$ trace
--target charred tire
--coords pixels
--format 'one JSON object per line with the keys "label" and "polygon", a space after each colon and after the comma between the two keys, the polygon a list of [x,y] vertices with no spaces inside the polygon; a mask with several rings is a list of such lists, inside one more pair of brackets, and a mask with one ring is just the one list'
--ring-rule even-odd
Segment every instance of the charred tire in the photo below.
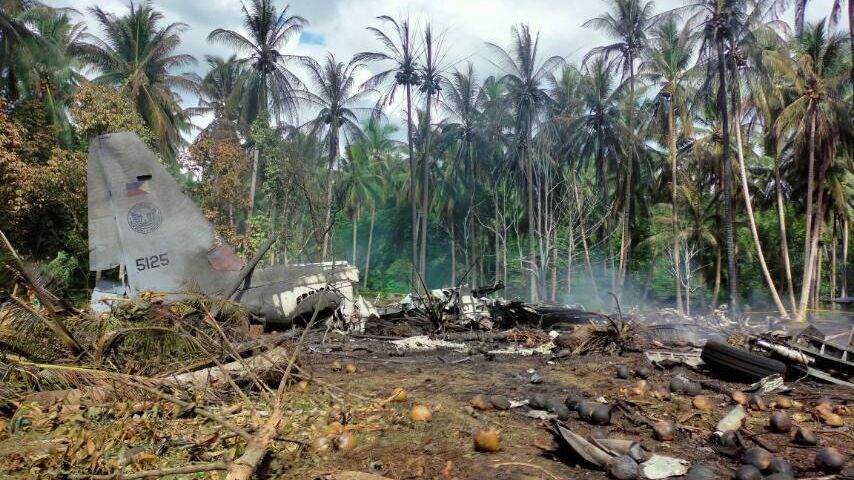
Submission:
{"label": "charred tire", "polygon": [[702,350],[701,357],[704,362],[714,369],[718,369],[722,373],[727,373],[756,380],[775,374],[786,374],[786,365],[779,361],[754,353],[742,348],[732,346],[717,340],[709,340]]}

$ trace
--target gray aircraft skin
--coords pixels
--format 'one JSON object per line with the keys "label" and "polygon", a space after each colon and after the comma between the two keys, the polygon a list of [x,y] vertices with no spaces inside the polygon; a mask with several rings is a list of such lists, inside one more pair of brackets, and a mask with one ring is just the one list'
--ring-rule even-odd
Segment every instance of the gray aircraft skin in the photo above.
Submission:
{"label": "gray aircraft skin", "polygon": [[[222,295],[229,284],[237,278],[245,263],[230,246],[217,238],[213,226],[138,136],[128,131],[96,137],[90,144],[87,174],[88,190],[88,219],[91,271],[101,272],[121,266],[126,275],[122,291],[131,296],[147,291],[178,295],[191,289],[213,295]],[[255,270],[234,297],[254,315],[269,324],[290,324],[297,317],[310,315],[316,306],[322,310],[333,310],[337,319],[348,322],[353,314],[354,285],[358,280],[358,270],[344,262],[319,263],[276,266]]]}

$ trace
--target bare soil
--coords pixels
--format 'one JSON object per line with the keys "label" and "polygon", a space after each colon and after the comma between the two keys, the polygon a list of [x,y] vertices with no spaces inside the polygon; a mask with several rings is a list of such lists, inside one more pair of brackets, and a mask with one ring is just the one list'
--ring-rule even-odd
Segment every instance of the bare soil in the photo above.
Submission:
{"label": "bare soil", "polygon": [[[498,355],[493,358],[448,351],[433,351],[393,356],[387,343],[377,340],[344,340],[344,344],[317,345],[301,358],[302,370],[313,378],[305,391],[294,387],[289,394],[289,409],[281,436],[258,478],[303,479],[325,478],[332,473],[352,470],[372,473],[394,479],[604,479],[606,474],[584,463],[556,441],[548,421],[529,417],[527,405],[505,411],[473,411],[468,402],[476,394],[499,394],[521,401],[537,393],[562,400],[571,392],[581,392],[591,400],[626,401],[645,419],[670,419],[681,425],[674,442],[653,441],[650,427],[619,417],[607,428],[610,436],[637,440],[650,452],[710,465],[721,478],[730,478],[740,462],[712,451],[708,441],[716,423],[733,407],[728,397],[710,390],[702,392],[713,400],[714,408],[706,413],[693,408],[691,396],[673,395],[671,401],[629,395],[637,379],[615,379],[617,365],[636,367],[647,363],[639,353],[616,356],[577,356],[549,361],[547,357]],[[182,416],[170,403],[129,400],[101,404],[88,402],[40,409],[36,406],[0,420],[0,475],[4,478],[62,478],[57,472],[87,472],[87,466],[123,467],[128,472],[206,461],[226,461],[239,455],[234,438],[204,419]],[[835,405],[847,405],[853,398],[841,388],[811,383],[796,383],[789,397],[801,404],[787,411],[800,424],[820,432],[821,446],[834,446],[850,456],[854,447],[851,413],[843,407],[844,428],[830,428],[813,419],[811,412],[820,397],[830,397]],[[793,464],[798,477],[818,477],[812,458],[819,447],[795,446],[787,435],[768,432],[769,411],[751,411],[743,430],[748,448],[756,445],[752,436]],[[310,445],[320,437],[338,438],[328,425],[337,421],[358,440],[355,449],[318,452]],[[268,412],[254,411],[245,398],[222,399],[220,413],[243,425]],[[502,449],[494,453],[477,453],[473,447],[472,434],[478,428],[498,428]],[[674,370],[654,369],[648,386],[668,385],[676,372],[698,381],[710,378],[705,374],[678,367]],[[414,404],[426,405],[432,413],[432,421],[414,423],[408,413]],[[584,436],[594,427],[572,415],[565,425]],[[382,402],[398,387],[407,390],[409,399],[404,402]],[[225,478],[221,471],[168,478]],[[332,371],[335,362],[356,364],[357,372]],[[530,384],[530,368],[544,376],[542,384]],[[744,389],[744,385],[721,381],[722,386]],[[764,398],[773,404],[774,394]]]}

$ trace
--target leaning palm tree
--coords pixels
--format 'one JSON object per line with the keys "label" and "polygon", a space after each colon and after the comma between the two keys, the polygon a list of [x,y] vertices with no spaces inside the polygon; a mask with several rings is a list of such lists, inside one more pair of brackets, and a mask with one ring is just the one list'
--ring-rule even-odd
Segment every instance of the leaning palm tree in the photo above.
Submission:
{"label": "leaning palm tree", "polygon": [[[538,57],[538,35],[532,36],[528,25],[523,24],[518,29],[512,26],[511,45],[509,51],[491,43],[486,43],[493,53],[497,64],[505,73],[501,80],[506,84],[508,99],[513,104],[515,137],[514,153],[523,175],[527,190],[528,242],[530,259],[533,261],[536,255],[536,241],[537,231],[535,219],[535,186],[533,165],[530,156],[532,137],[537,121],[542,113],[546,110],[550,101],[545,83],[548,74],[565,61],[560,56],[553,56],[540,63]],[[532,301],[536,301],[538,290],[536,268],[531,268],[530,273],[530,293]]]}
{"label": "leaning palm tree", "polygon": [[[282,53],[289,41],[299,34],[308,21],[299,15],[289,15],[289,5],[278,11],[271,0],[251,0],[248,7],[243,5],[243,26],[249,34],[248,38],[239,32],[220,28],[213,30],[208,36],[208,40],[225,44],[247,55],[239,60],[253,73],[246,86],[245,113],[248,125],[269,111],[277,121],[283,116],[294,117],[296,112],[296,103],[293,92],[302,86],[300,80],[288,67],[287,63],[295,57]],[[258,149],[254,147],[252,175],[250,189],[250,218],[254,213],[258,170],[259,154]]]}
{"label": "leaning palm tree", "polygon": [[120,16],[109,13],[96,6],[89,10],[104,32],[104,40],[88,33],[79,49],[81,58],[100,72],[95,81],[117,87],[134,102],[138,112],[154,135],[160,152],[168,158],[174,158],[185,141],[180,134],[189,132],[192,128],[189,118],[180,103],[179,90],[194,92],[197,88],[197,77],[188,73],[177,74],[173,70],[196,63],[192,55],[175,53],[181,43],[180,35],[189,27],[182,23],[173,23],[160,27],[164,15],[147,3],[137,4],[131,2],[127,14]]}
{"label": "leaning palm tree", "polygon": [[618,281],[616,287],[620,289],[624,280],[631,241],[630,220],[632,213],[631,207],[633,174],[633,167],[636,155],[634,114],[635,106],[635,63],[640,57],[642,50],[646,44],[646,34],[652,22],[654,5],[652,1],[644,2],[640,0],[608,0],[611,11],[585,22],[584,26],[596,28],[616,39],[616,43],[592,49],[586,56],[603,55],[606,59],[616,55],[624,77],[629,83],[627,127],[631,137],[627,139],[629,146],[629,152],[625,165],[625,198],[623,204],[621,241]]}
{"label": "leaning palm tree", "polygon": [[[808,26],[795,41],[795,55],[793,59],[779,54],[773,61],[773,65],[783,77],[794,98],[785,108],[777,120],[778,133],[789,132],[802,152],[805,148],[808,154],[806,194],[804,264],[799,306],[796,316],[798,320],[804,320],[810,292],[814,281],[822,219],[824,215],[824,183],[826,174],[841,137],[839,129],[847,124],[850,113],[850,105],[846,99],[848,71],[851,67],[847,62],[844,36],[839,33],[828,33],[824,21]],[[816,166],[816,159],[821,153],[821,163]]]}
{"label": "leaning palm tree", "polygon": [[414,149],[414,143],[412,93],[413,88],[419,85],[418,61],[419,53],[415,43],[416,33],[411,26],[408,17],[397,20],[389,16],[379,16],[377,19],[390,26],[390,35],[375,27],[367,27],[384,46],[385,51],[373,52],[361,52],[353,58],[357,61],[383,62],[391,64],[390,68],[383,70],[369,78],[362,86],[368,89],[380,88],[382,93],[377,102],[376,111],[381,112],[383,105],[388,105],[394,102],[398,88],[403,88],[406,99],[406,118],[408,147],[410,207],[412,231],[411,282],[416,285],[415,273],[418,265],[418,229],[417,202],[415,186],[416,171]]}
{"label": "leaning palm tree", "polygon": [[320,254],[322,260],[326,259],[328,250],[335,179],[335,170],[339,155],[341,134],[359,137],[361,133],[356,112],[360,109],[356,105],[373,91],[356,89],[354,74],[363,65],[354,59],[345,64],[336,60],[330,53],[323,64],[309,57],[301,57],[300,59],[309,72],[313,90],[302,89],[294,92],[295,98],[305,105],[319,109],[315,117],[305,125],[313,135],[321,134],[325,136],[327,147],[327,163],[326,208],[323,238]]}

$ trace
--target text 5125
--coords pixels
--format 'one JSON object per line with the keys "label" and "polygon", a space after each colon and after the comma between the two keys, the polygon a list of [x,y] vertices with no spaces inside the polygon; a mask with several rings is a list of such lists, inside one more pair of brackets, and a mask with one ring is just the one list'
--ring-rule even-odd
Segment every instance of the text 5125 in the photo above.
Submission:
{"label": "text 5125", "polygon": [[148,256],[136,259],[135,262],[137,270],[141,271],[168,266],[169,265],[169,261],[167,253],[160,253],[162,254]]}

